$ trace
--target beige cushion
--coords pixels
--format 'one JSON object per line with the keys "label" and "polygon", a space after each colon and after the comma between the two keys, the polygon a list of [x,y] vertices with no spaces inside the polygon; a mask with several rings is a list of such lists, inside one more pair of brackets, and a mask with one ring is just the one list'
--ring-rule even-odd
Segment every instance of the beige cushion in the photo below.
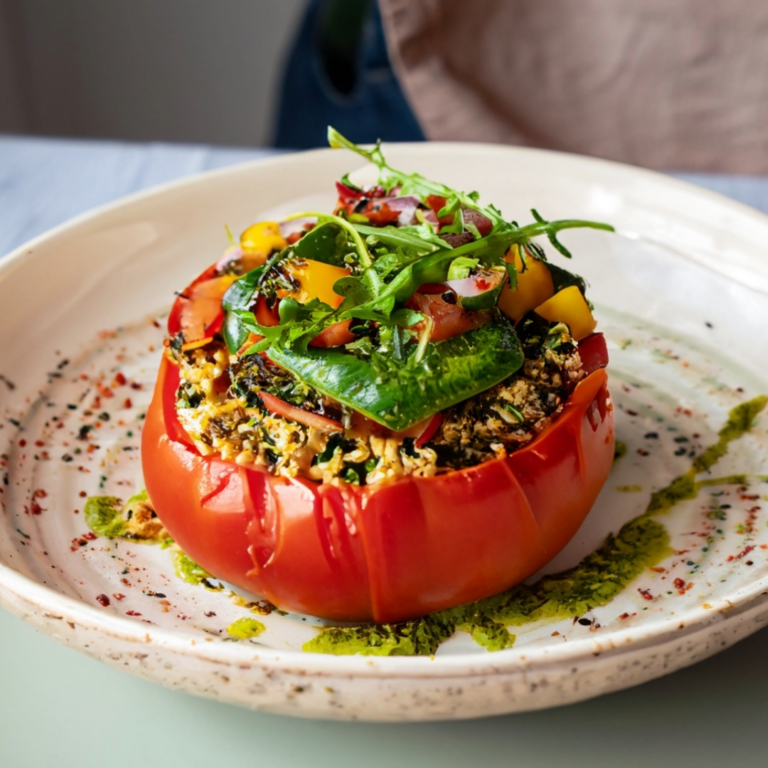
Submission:
{"label": "beige cushion", "polygon": [[759,0],[379,0],[392,61],[406,95],[429,139],[498,142],[558,149],[610,158],[659,169],[768,174],[768,4]]}

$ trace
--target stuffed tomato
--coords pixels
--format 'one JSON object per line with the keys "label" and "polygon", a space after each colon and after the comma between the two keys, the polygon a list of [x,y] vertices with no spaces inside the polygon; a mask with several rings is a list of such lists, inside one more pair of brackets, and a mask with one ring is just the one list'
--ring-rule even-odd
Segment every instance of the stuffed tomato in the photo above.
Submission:
{"label": "stuffed tomato", "polygon": [[266,598],[279,607],[336,620],[396,622],[498,593],[531,575],[563,548],[583,522],[609,473],[614,451],[613,409],[607,387],[605,342],[595,325],[582,278],[550,263],[534,238],[545,234],[558,251],[567,253],[556,235],[575,226],[611,229],[594,221],[545,221],[534,211],[534,222],[522,228],[472,196],[388,167],[378,146],[371,151],[356,147],[334,132],[331,143],[351,148],[379,167],[379,184],[363,190],[342,179],[335,213],[304,212],[284,223],[264,222],[250,227],[224,256],[180,293],[169,316],[169,337],[143,432],[142,459],[148,493],[157,514],[181,548],[211,574]]}

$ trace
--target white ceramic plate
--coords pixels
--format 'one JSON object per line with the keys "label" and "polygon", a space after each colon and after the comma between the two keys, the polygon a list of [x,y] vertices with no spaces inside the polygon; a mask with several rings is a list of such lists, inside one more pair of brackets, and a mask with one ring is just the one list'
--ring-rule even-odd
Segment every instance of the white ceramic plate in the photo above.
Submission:
{"label": "white ceramic plate", "polygon": [[[65,644],[164,685],[250,707],[303,716],[403,720],[474,717],[564,704],[642,682],[702,659],[756,630],[768,615],[768,485],[757,476],[768,474],[768,417],[764,414],[703,479],[747,473],[747,484],[713,484],[663,518],[675,551],[654,571],[647,570],[609,604],[573,620],[519,626],[514,648],[490,654],[460,632],[432,657],[336,657],[302,652],[301,645],[317,632],[315,619],[274,613],[259,618],[268,628],[257,640],[233,640],[225,631],[232,620],[254,614],[230,591],[211,592],[175,577],[171,551],[123,542],[84,539],[83,496],[103,492],[125,497],[142,486],[137,444],[163,336],[153,319],[167,311],[174,293],[225,249],[224,222],[237,232],[260,218],[306,209],[332,209],[334,180],[359,164],[349,153],[320,151],[268,160],[205,175],[134,197],[76,220],[26,245],[0,263],[0,375],[0,452],[6,479],[0,495],[0,599],[4,606]],[[762,321],[768,314],[768,219],[752,210],[666,177],[607,162],[545,152],[488,146],[434,144],[388,146],[389,161],[465,189],[475,189],[509,216],[525,223],[531,206],[549,218],[588,218],[613,222],[617,235],[580,230],[562,235],[575,253],[574,269],[588,277],[602,328],[609,340],[618,438],[627,446],[589,518],[570,545],[545,570],[552,573],[574,565],[646,507],[651,493],[690,467],[691,456],[714,441],[732,406],[768,391]],[[112,389],[111,420],[99,419],[99,386]],[[82,427],[98,421],[85,440],[77,439]],[[119,371],[129,383],[112,382]]]}

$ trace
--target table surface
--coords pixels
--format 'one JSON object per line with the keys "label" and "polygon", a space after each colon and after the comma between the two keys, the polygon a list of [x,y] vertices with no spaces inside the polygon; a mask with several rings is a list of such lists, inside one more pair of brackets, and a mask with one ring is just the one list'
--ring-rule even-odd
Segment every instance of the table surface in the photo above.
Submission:
{"label": "table surface", "polygon": [[[768,697],[768,628],[699,665],[635,688],[590,701],[551,710],[463,722],[412,724],[355,724],[293,719],[250,711],[168,690],[128,675],[65,648],[0,609],[0,767],[5,768],[48,766],[102,767],[205,765],[311,766],[317,768],[348,763],[370,767],[418,764],[423,767],[473,764],[535,767],[557,765],[623,766],[720,765],[735,758],[759,760],[764,754],[764,703]],[[0,254],[5,254],[32,237],[84,211],[135,191],[186,175],[271,155],[270,150],[246,150],[155,144],[131,144],[0,137]],[[676,174],[683,178],[768,212],[768,179]]]}

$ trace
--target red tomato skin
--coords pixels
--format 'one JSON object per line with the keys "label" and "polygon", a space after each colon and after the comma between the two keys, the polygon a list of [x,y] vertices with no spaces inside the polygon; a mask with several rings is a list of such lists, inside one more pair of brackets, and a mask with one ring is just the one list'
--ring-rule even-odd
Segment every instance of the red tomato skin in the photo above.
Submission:
{"label": "red tomato skin", "polygon": [[182,330],[181,321],[182,312],[189,303],[188,293],[194,286],[211,279],[216,276],[216,265],[211,265],[198,276],[182,293],[178,294],[169,314],[167,326],[170,335],[174,336]]}
{"label": "red tomato skin", "polygon": [[604,335],[598,332],[589,335],[578,343],[578,349],[580,357],[582,361],[583,368],[589,373],[607,366],[608,362],[608,355],[607,344]]}
{"label": "red tomato skin", "polygon": [[568,542],[586,517],[610,470],[614,447],[614,420],[605,370],[598,370],[579,384],[557,420],[526,447],[505,458],[430,478],[409,477],[372,487],[319,485],[303,478],[278,478],[259,468],[245,468],[219,458],[201,456],[188,441],[180,443],[174,401],[179,371],[164,357],[144,427],[142,455],[147,491],[166,527],[185,552],[212,574],[266,598],[280,607],[336,620],[388,622],[400,621],[504,591],[538,570]]}

